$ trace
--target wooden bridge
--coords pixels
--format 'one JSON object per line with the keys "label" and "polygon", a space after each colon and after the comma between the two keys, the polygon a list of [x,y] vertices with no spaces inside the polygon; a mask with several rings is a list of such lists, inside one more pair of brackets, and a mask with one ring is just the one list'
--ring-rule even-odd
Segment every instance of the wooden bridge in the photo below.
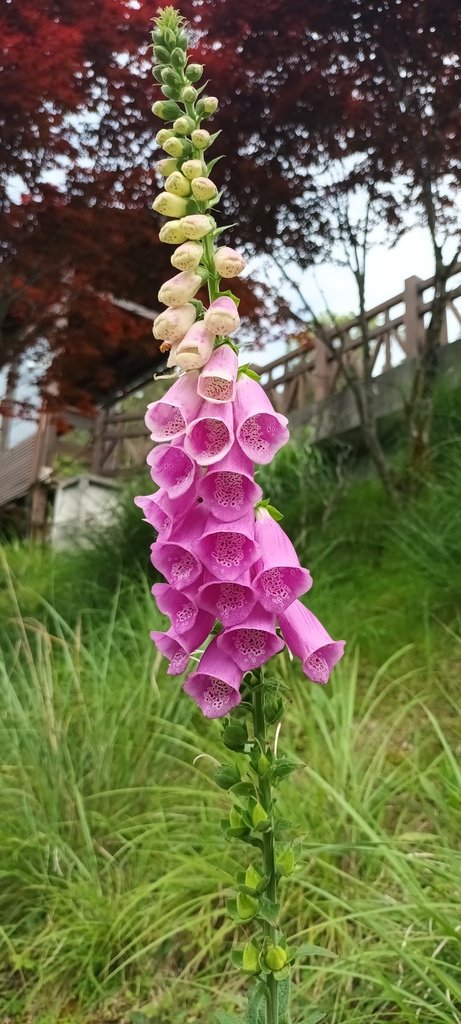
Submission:
{"label": "wooden bridge", "polygon": [[[132,474],[142,466],[150,446],[142,415],[123,412],[120,400],[115,404],[105,406],[92,418],[84,417],[74,410],[66,410],[66,418],[77,433],[58,434],[53,416],[40,412],[36,433],[5,452],[0,450],[0,510],[17,509],[27,525],[27,532],[41,533],[47,517],[47,507],[59,474],[59,462],[74,460],[75,472],[88,471],[100,477],[118,478]],[[310,421],[318,439],[340,433],[357,425],[354,402],[339,363],[332,350],[337,350],[359,378],[363,375],[364,334],[358,317],[322,330],[322,338],[309,331],[308,341],[258,369],[262,384],[277,410],[288,416],[292,427]],[[424,349],[426,324],[431,312],[435,280],[411,277],[405,281],[404,291],[366,312],[366,334],[371,354],[378,414],[385,415],[402,407],[404,394],[411,382],[413,362]],[[458,301],[461,296],[461,264],[457,264],[448,280],[445,319],[442,330],[442,370],[461,359],[461,341],[448,345],[449,333],[461,337],[461,313]]]}

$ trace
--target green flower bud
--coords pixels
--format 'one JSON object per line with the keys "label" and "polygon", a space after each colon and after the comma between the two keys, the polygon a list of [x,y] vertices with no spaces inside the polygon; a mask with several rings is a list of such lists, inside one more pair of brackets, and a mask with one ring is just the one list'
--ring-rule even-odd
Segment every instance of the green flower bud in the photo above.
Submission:
{"label": "green flower bud", "polygon": [[279,971],[284,967],[287,961],[287,955],[285,951],[281,946],[275,945],[269,945],[265,954],[265,962],[271,971]]}
{"label": "green flower bud", "polygon": [[159,175],[166,178],[177,170],[177,161],[172,158],[159,160],[155,165],[155,169]]}
{"label": "green flower bud", "polygon": [[176,170],[168,177],[165,183],[165,190],[175,195],[183,197],[190,195],[191,186],[188,180],[180,172]]}
{"label": "green flower bud", "polygon": [[257,763],[257,771],[259,776],[262,777],[266,774],[270,767],[270,763],[268,758],[264,753],[260,753]]}
{"label": "green flower bud", "polygon": [[171,129],[161,128],[157,133],[155,137],[155,141],[159,146],[163,147],[165,141],[170,138],[174,137],[174,133]]}
{"label": "green flower bud", "polygon": [[191,85],[189,85],[182,89],[181,96],[181,100],[186,103],[191,103],[195,102],[198,94],[196,89]]}
{"label": "green flower bud", "polygon": [[167,139],[162,148],[171,156],[176,158],[180,158],[184,153],[184,144],[181,140],[174,136],[168,139]]}
{"label": "green flower bud", "polygon": [[175,120],[173,124],[173,128],[176,133],[180,135],[186,135],[193,131],[195,122],[185,114]]}
{"label": "green flower bud", "polygon": [[182,220],[173,220],[163,225],[159,233],[159,238],[161,242],[177,245],[186,241],[186,235],[182,224]]}
{"label": "green flower bud", "polygon": [[185,68],[185,76],[189,82],[193,83],[199,80],[202,76],[204,70],[203,65],[193,63]]}
{"label": "green flower bud", "polygon": [[208,97],[203,97],[202,102],[204,106],[204,113],[210,116],[215,113],[218,108],[218,101],[217,97],[210,96]]}
{"label": "green flower bud", "polygon": [[172,86],[180,89],[182,82],[182,78],[175,69],[168,66],[163,69],[162,80],[165,85]]}
{"label": "green flower bud", "polygon": [[163,32],[161,29],[157,28],[152,32],[152,39],[154,44],[161,44],[163,39]]}
{"label": "green flower bud", "polygon": [[210,144],[211,137],[209,132],[205,129],[196,129],[192,131],[191,138],[193,146],[198,149],[206,149]]}
{"label": "green flower bud", "polygon": [[187,62],[187,56],[183,49],[176,46],[173,50],[171,54],[171,61],[174,67],[180,69],[184,68]]}
{"label": "green flower bud", "polygon": [[154,47],[154,53],[156,60],[160,63],[164,64],[168,63],[170,59],[170,55],[168,50],[159,41]]}
{"label": "green flower bud", "polygon": [[248,733],[245,725],[235,720],[225,727],[222,738],[225,746],[240,753],[243,749],[248,739]]}
{"label": "green flower bud", "polygon": [[175,46],[176,40],[176,35],[174,31],[170,29],[166,28],[163,35],[164,40],[167,46],[171,48]]}
{"label": "green flower bud", "polygon": [[244,893],[239,893],[237,897],[237,913],[241,920],[250,920],[256,915],[259,909],[259,903],[257,899]]}
{"label": "green flower bud", "polygon": [[255,973],[259,971],[259,957],[258,950],[252,942],[247,942],[243,948],[242,965],[243,970],[247,972]]}
{"label": "green flower bud", "polygon": [[262,877],[255,867],[250,864],[247,869],[245,875],[245,884],[248,888],[256,890],[261,882]]}
{"label": "green flower bud", "polygon": [[176,97],[178,92],[177,87],[162,85],[161,90],[162,94],[169,100],[174,100]]}
{"label": "green flower bud", "polygon": [[163,65],[155,65],[152,69],[152,73],[157,82],[161,83],[163,80]]}
{"label": "green flower bud", "polygon": [[252,811],[252,823],[254,827],[256,827],[263,822],[267,821],[268,817],[267,813],[258,801]]}
{"label": "green flower bud", "polygon": [[155,115],[164,120],[169,120],[173,121],[182,115],[181,109],[177,103],[171,100],[167,100],[163,101],[156,101],[152,107],[152,111]]}
{"label": "green flower bud", "polygon": [[187,203],[185,199],[179,196],[166,192],[162,192],[155,199],[152,207],[155,211],[164,216],[178,218],[183,217],[187,209]]}
{"label": "green flower bud", "polygon": [[184,176],[190,180],[203,175],[205,169],[203,164],[201,160],[189,160],[182,163],[181,171]]}
{"label": "green flower bud", "polygon": [[188,44],[188,38],[186,32],[180,32],[178,35],[176,40],[177,46],[184,50],[187,50]]}
{"label": "green flower bud", "polygon": [[216,186],[212,180],[206,177],[197,177],[192,180],[192,192],[195,198],[199,201],[208,201],[216,197],[218,190]]}

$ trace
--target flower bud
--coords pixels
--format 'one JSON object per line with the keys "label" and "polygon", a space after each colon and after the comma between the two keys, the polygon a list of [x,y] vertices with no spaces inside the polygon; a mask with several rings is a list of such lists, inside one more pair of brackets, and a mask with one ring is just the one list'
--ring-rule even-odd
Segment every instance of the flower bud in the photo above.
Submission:
{"label": "flower bud", "polygon": [[240,324],[240,320],[235,302],[229,296],[222,296],[212,302],[209,308],[205,311],[204,320],[208,329],[214,334],[222,336],[226,336],[236,331]]}
{"label": "flower bud", "polygon": [[212,354],[214,342],[214,338],[206,328],[202,320],[193,324],[179,343],[175,351],[175,363],[183,370],[192,370],[199,369],[204,366]]}
{"label": "flower bud", "polygon": [[182,220],[173,220],[163,225],[159,233],[159,238],[161,242],[177,245],[183,243],[187,237],[184,229]]}
{"label": "flower bud", "polygon": [[173,123],[173,128],[175,132],[179,135],[186,135],[193,131],[195,122],[192,119],[185,115],[180,116]]}
{"label": "flower bud", "polygon": [[187,61],[187,57],[184,51],[180,47],[175,47],[171,54],[171,59],[173,66],[180,69],[184,68]]}
{"label": "flower bud", "polygon": [[195,295],[202,284],[202,276],[191,272],[182,272],[163,284],[158,293],[158,300],[165,305],[172,307],[179,307],[190,301]]}
{"label": "flower bud", "polygon": [[216,269],[219,275],[224,278],[232,278],[237,276],[242,272],[245,267],[245,261],[241,255],[235,250],[226,246],[218,248],[215,254],[215,263]]}
{"label": "flower bud", "polygon": [[202,100],[203,105],[205,114],[210,116],[215,113],[218,108],[218,99],[212,95],[208,97],[203,97]]}
{"label": "flower bud", "polygon": [[185,68],[185,76],[189,82],[195,82],[199,80],[202,76],[204,70],[203,65],[197,63],[193,63]]}
{"label": "flower bud", "polygon": [[196,269],[200,263],[203,255],[203,246],[197,242],[190,241],[184,243],[177,248],[171,257],[171,263],[176,269],[184,271],[192,271]]}
{"label": "flower bud", "polygon": [[265,955],[265,962],[271,971],[279,971],[284,967],[287,961],[287,953],[281,946],[275,945],[268,945]]}
{"label": "flower bud", "polygon": [[186,103],[191,103],[195,102],[198,94],[196,89],[192,85],[188,85],[182,90],[181,95],[181,100]]}
{"label": "flower bud", "polygon": [[245,884],[248,888],[256,890],[258,887],[262,879],[262,877],[255,867],[250,864],[247,869],[245,875]]}
{"label": "flower bud", "polygon": [[174,158],[169,158],[158,161],[155,165],[155,169],[159,175],[163,177],[167,177],[177,170],[177,162]]}
{"label": "flower bud", "polygon": [[258,951],[254,944],[250,941],[245,944],[243,949],[242,962],[242,967],[244,971],[254,973],[259,971],[259,956]]}
{"label": "flower bud", "polygon": [[168,308],[157,316],[153,325],[153,333],[155,338],[172,344],[182,339],[195,320],[196,314],[195,308],[190,302],[185,305],[174,308]]}
{"label": "flower bud", "polygon": [[169,66],[165,66],[163,70],[162,76],[162,80],[167,86],[171,86],[177,90],[180,86],[182,81],[181,77],[175,69]]}
{"label": "flower bud", "polygon": [[195,198],[199,201],[207,201],[216,197],[218,190],[216,186],[212,180],[206,177],[197,177],[192,180],[191,188],[192,186],[192,192]]}
{"label": "flower bud", "polygon": [[214,229],[214,223],[208,215],[200,214],[193,214],[182,218],[182,224],[186,239],[193,240],[199,240]]}
{"label": "flower bud", "polygon": [[203,175],[205,168],[201,160],[191,160],[185,161],[182,165],[181,169],[181,173],[189,180],[193,180],[193,179]]}
{"label": "flower bud", "polygon": [[165,141],[162,148],[172,157],[179,158],[184,154],[185,147],[183,142],[179,139],[174,136]]}
{"label": "flower bud", "polygon": [[229,764],[222,764],[217,767],[214,773],[214,780],[219,787],[225,790],[227,790],[238,783],[241,779],[240,773],[236,766]]}
{"label": "flower bud", "polygon": [[168,192],[181,197],[187,197],[190,193],[191,187],[189,182],[186,177],[183,176],[182,173],[176,170],[168,177],[165,183],[165,190]]}
{"label": "flower bud", "polygon": [[177,103],[171,100],[165,101],[156,101],[152,107],[152,112],[161,119],[174,121],[174,120],[182,115],[181,109]]}
{"label": "flower bud", "polygon": [[237,897],[237,913],[241,920],[249,920],[255,916],[259,909],[259,903],[257,899],[245,893],[239,893]]}
{"label": "flower bud", "polygon": [[209,132],[205,129],[196,129],[192,131],[191,138],[192,143],[195,148],[202,149],[206,149],[210,144],[211,137]]}
{"label": "flower bud", "polygon": [[164,142],[168,139],[172,137],[174,133],[171,129],[161,128],[157,133],[155,137],[155,141],[159,146],[163,146]]}
{"label": "flower bud", "polygon": [[152,205],[152,208],[161,215],[176,218],[181,217],[186,213],[187,207],[187,203],[185,199],[179,196],[173,195],[168,192],[162,192],[157,196]]}

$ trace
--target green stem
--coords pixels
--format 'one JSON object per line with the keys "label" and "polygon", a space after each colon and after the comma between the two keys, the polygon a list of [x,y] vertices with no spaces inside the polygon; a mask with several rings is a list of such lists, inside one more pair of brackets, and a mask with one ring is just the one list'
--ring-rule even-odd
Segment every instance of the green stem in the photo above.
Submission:
{"label": "green stem", "polygon": [[[258,780],[258,797],[259,801],[271,820],[271,827],[263,835],[263,865],[264,873],[269,879],[267,890],[268,897],[273,903],[277,903],[277,878],[275,858],[274,823],[273,819],[272,796],[270,779],[266,775]],[[263,668],[259,673],[259,681],[255,689],[253,697],[253,718],[254,734],[262,753],[265,754],[267,748],[266,727],[264,711],[263,674]],[[271,972],[268,976],[268,991],[266,1009],[267,1024],[278,1024],[278,995],[277,982]],[[277,946],[278,934],[276,926],[264,921],[264,936],[270,942]]]}

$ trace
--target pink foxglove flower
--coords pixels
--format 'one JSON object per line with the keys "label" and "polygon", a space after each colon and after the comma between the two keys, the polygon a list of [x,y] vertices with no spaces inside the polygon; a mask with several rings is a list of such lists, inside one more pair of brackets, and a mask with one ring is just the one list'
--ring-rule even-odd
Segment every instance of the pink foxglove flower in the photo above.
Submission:
{"label": "pink foxglove flower", "polygon": [[244,622],[226,630],[217,637],[217,645],[224,655],[229,656],[245,672],[262,666],[272,657],[283,649],[284,643],[276,633],[274,616],[256,604]]}
{"label": "pink foxglove flower", "polygon": [[287,610],[279,615],[278,619],[283,636],[290,651],[301,660],[304,673],[312,681],[323,684],[327,683],[332,669],[343,654],[345,641],[333,641],[319,620],[306,608],[299,601],[295,601]]}
{"label": "pink foxglove flower", "polygon": [[262,489],[254,480],[253,465],[240,449],[239,445],[235,443],[226,456],[218,462],[213,464],[199,483],[198,493],[203,499],[212,514],[220,520],[230,522],[239,518],[256,504],[262,498]]}
{"label": "pink foxglove flower", "polygon": [[[198,611],[198,607],[191,595],[196,593],[194,590],[189,591],[179,591],[167,584],[161,583],[156,583],[152,588],[152,593],[161,612],[169,616],[174,633],[178,635],[185,633],[192,628],[195,622]],[[206,610],[212,611],[212,608]]]}
{"label": "pink foxglove flower", "polygon": [[195,307],[191,302],[177,307],[170,307],[158,315],[155,320],[153,326],[153,333],[155,338],[166,342],[172,344],[182,339],[187,330],[192,326],[196,318],[196,311]]}
{"label": "pink foxglove flower", "polygon": [[155,483],[165,490],[170,498],[174,499],[186,494],[193,485],[197,475],[197,467],[193,460],[179,444],[159,445],[151,451],[147,457],[147,461],[151,468],[151,475]]}
{"label": "pink foxglove flower", "polygon": [[227,246],[223,246],[216,251],[215,258],[215,262],[216,268],[220,276],[224,278],[232,278],[237,276],[242,272],[245,267],[245,261],[241,255],[235,250]]}
{"label": "pink foxglove flower", "polygon": [[207,638],[213,625],[214,619],[208,612],[199,610],[194,622],[190,629],[179,634],[172,628],[165,633],[155,631],[151,631],[151,637],[159,650],[171,661],[167,674],[181,674],[184,670],[184,654],[187,658],[186,665],[193,652],[199,649]]}
{"label": "pink foxglove flower", "polygon": [[260,550],[254,539],[254,513],[250,511],[240,519],[229,523],[221,521],[211,515],[207,518],[205,529],[201,538],[197,541],[196,548],[199,557],[206,568],[218,579],[229,581],[234,581],[247,572],[260,555]]}
{"label": "pink foxglove flower", "polygon": [[212,355],[214,339],[202,321],[195,323],[186,333],[183,339],[176,344],[169,360],[169,366],[173,363],[185,371],[198,369],[206,364]]}
{"label": "pink foxglove flower", "polygon": [[198,383],[198,393],[204,399],[216,403],[233,401],[235,397],[236,383],[238,367],[238,356],[232,347],[228,344],[223,344],[214,350],[203,369],[200,375]]}
{"label": "pink foxglove flower", "polygon": [[160,489],[151,495],[135,497],[134,502],[143,510],[145,521],[156,529],[161,539],[168,540],[172,531],[178,524],[181,517],[186,514],[191,504],[196,500],[196,489],[193,485],[188,491],[180,495],[179,499],[171,499],[165,490]]}
{"label": "pink foxglove flower", "polygon": [[202,564],[197,554],[198,540],[202,536],[206,520],[206,510],[202,504],[194,504],[186,516],[182,517],[177,526],[172,532],[168,541],[158,540],[151,545],[151,562],[162,574],[171,586],[181,590],[191,587],[199,578],[202,572]]}
{"label": "pink foxglove flower", "polygon": [[187,425],[195,419],[201,405],[197,391],[197,374],[189,373],[181,376],[172,386],[164,397],[148,406],[145,418],[146,425],[151,433],[152,440],[159,443],[169,441],[174,442],[180,439],[185,433]]}
{"label": "pink foxglove flower", "polygon": [[216,718],[226,716],[241,700],[240,689],[243,673],[230,658],[224,658],[214,638],[203,654],[196,671],[190,674],[183,688],[196,702],[205,716],[209,718]]}
{"label": "pink foxglove flower", "polygon": [[240,320],[236,304],[229,296],[221,296],[212,302],[204,315],[204,320],[207,327],[214,335],[226,336],[235,332],[238,328],[240,324]]}
{"label": "pink foxglove flower", "polygon": [[184,445],[187,452],[200,466],[208,466],[222,459],[230,450],[234,441],[233,418],[231,403],[216,404],[203,401],[195,420],[188,424]]}
{"label": "pink foxglove flower", "polygon": [[308,570],[300,566],[299,559],[291,542],[280,525],[276,522],[265,508],[259,508],[256,514],[255,538],[262,551],[261,561],[254,567],[255,575],[252,583],[259,602],[268,610],[277,613],[283,611],[312,586],[312,579]]}
{"label": "pink foxglove flower", "polygon": [[172,675],[179,675],[184,672],[190,659],[190,655],[182,645],[179,639],[169,633],[163,633],[159,631],[151,631],[150,636],[157,649],[170,663],[167,672]]}
{"label": "pink foxglove flower", "polygon": [[288,421],[285,416],[275,413],[269,399],[259,383],[243,373],[237,381],[236,395],[234,406],[234,419],[237,440],[245,454],[253,461],[259,464],[266,464],[272,461],[276,453],[289,439],[289,432],[287,428]]}
{"label": "pink foxglove flower", "polygon": [[177,308],[189,303],[196,294],[203,282],[202,276],[192,271],[183,271],[164,283],[161,287],[158,293],[158,300],[167,306]]}
{"label": "pink foxglove flower", "polygon": [[225,628],[232,627],[245,621],[255,605],[255,596],[250,583],[250,572],[245,573],[236,582],[229,582],[217,581],[211,573],[205,570],[202,584],[198,589],[196,600],[200,605],[211,613],[222,623]]}

